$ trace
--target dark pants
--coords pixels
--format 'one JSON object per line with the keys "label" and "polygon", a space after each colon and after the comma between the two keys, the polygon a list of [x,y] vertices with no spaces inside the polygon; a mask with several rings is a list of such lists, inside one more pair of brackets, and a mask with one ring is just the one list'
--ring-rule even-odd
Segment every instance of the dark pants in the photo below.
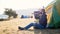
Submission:
{"label": "dark pants", "polygon": [[35,23],[31,23],[25,27],[23,28],[28,29],[33,26],[34,27],[41,29],[42,29],[46,28],[40,24]]}

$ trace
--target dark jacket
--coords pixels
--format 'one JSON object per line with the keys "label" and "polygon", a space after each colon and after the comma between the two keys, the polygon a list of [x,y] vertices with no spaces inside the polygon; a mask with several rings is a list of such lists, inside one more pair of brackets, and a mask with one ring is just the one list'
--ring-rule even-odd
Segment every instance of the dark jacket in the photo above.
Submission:
{"label": "dark jacket", "polygon": [[46,27],[47,23],[47,15],[44,13],[39,19],[39,23],[45,27]]}
{"label": "dark jacket", "polygon": [[47,23],[47,16],[45,10],[46,9],[41,9],[42,15],[41,17],[40,15],[39,22],[42,26],[46,27]]}

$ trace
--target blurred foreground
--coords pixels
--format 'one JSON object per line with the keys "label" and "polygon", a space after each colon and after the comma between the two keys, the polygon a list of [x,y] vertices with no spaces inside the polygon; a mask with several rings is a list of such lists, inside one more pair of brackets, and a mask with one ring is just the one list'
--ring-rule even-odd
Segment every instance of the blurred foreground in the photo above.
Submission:
{"label": "blurred foreground", "polygon": [[10,20],[4,21],[0,21],[0,34],[60,34],[60,29],[53,30],[55,29],[51,30],[53,29],[48,29],[38,30],[34,30],[32,26],[31,29],[30,27],[31,31],[30,30],[26,30],[18,31],[18,26],[22,26],[23,27],[29,24],[29,23],[34,21],[36,19],[32,18],[21,19],[19,18],[15,18]]}

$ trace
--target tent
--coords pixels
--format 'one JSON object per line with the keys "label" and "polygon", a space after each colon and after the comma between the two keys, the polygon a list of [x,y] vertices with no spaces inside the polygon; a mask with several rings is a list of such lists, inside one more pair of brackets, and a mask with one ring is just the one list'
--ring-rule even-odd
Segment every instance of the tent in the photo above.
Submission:
{"label": "tent", "polygon": [[60,28],[60,0],[57,0],[54,4],[52,8],[52,15],[50,19],[49,26],[51,28]]}

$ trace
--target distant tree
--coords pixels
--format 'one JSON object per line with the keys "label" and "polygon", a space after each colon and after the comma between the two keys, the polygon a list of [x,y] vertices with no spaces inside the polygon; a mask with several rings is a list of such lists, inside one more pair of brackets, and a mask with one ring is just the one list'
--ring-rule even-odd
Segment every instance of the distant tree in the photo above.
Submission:
{"label": "distant tree", "polygon": [[17,16],[16,11],[13,11],[12,14],[13,18],[17,18]]}
{"label": "distant tree", "polygon": [[5,12],[4,13],[9,16],[9,19],[12,15],[14,19],[15,18],[17,17],[16,11],[15,11],[11,9],[5,8]]}

